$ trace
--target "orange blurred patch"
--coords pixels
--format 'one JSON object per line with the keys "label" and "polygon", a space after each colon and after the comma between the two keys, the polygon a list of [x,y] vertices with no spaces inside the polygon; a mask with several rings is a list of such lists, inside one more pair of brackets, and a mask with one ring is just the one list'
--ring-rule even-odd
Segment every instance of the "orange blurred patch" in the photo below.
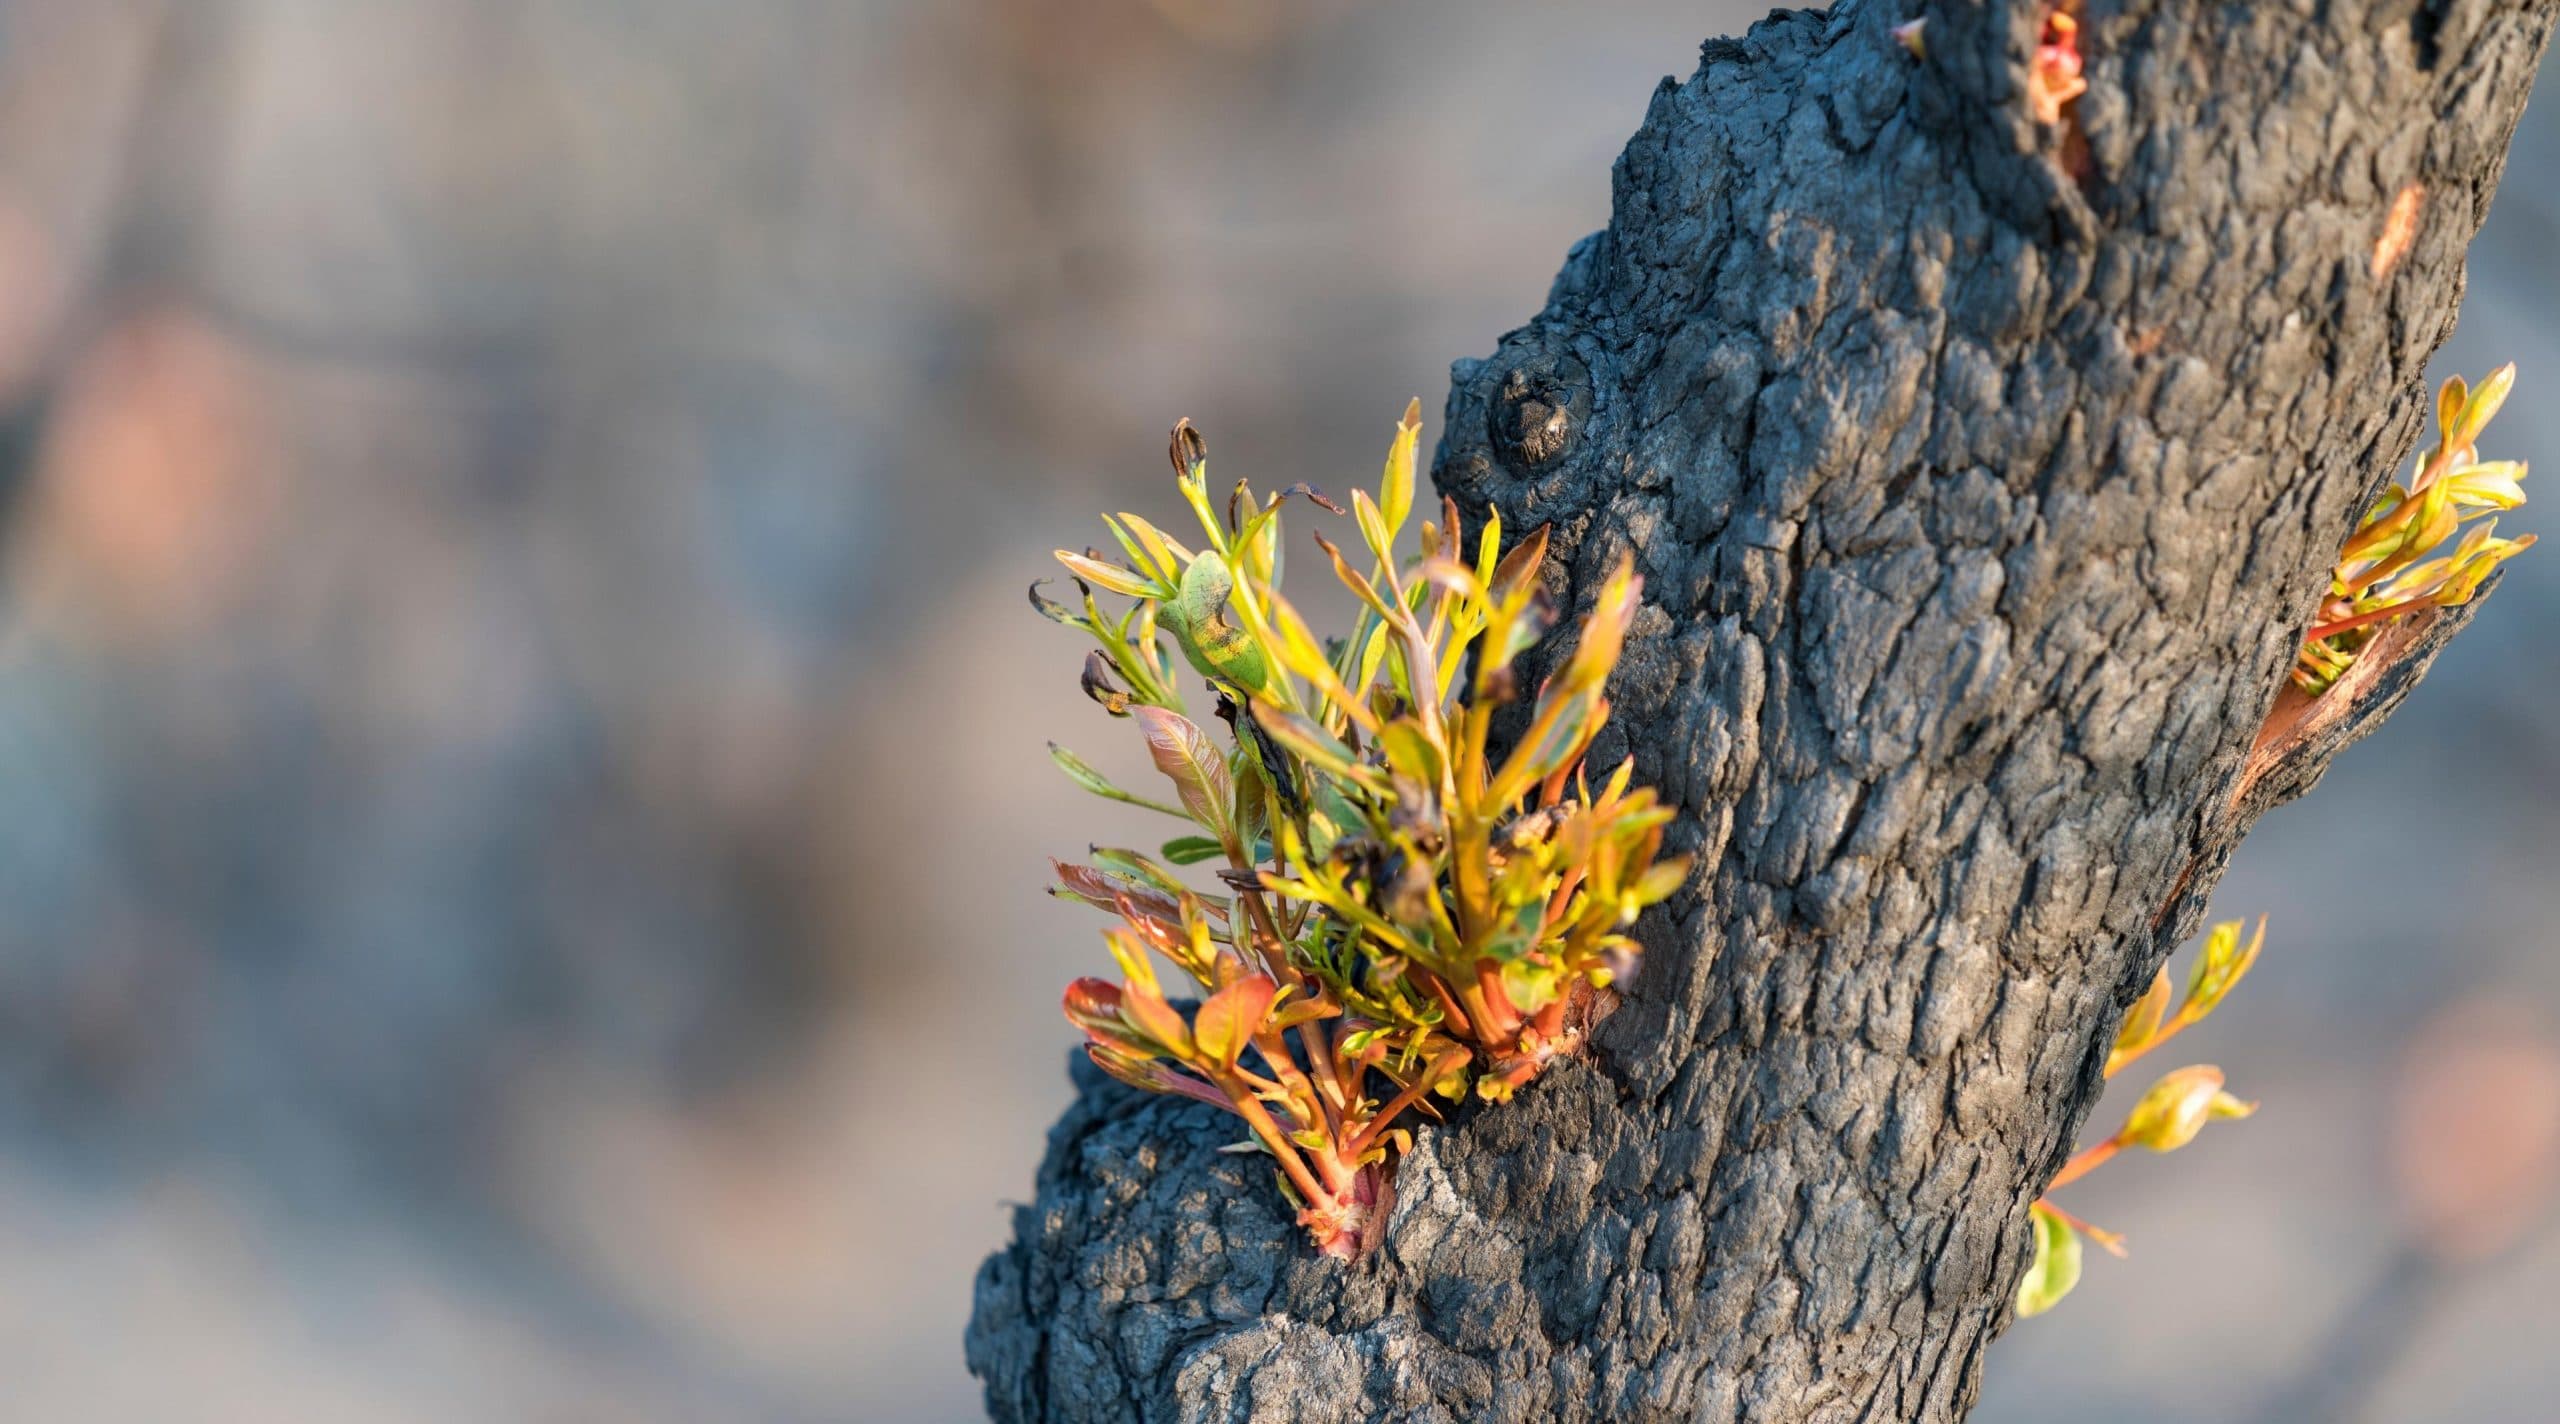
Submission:
{"label": "orange blurred patch", "polygon": [[2484,995],[2455,1002],[2433,1016],[2410,1041],[2399,1079],[2392,1134],[2393,1167],[2413,1237],[2438,1256],[2455,1261],[2477,1261],[2507,1248],[2542,1216],[2560,1182],[2560,1041],[2510,1000]]}
{"label": "orange blurred patch", "polygon": [[2412,183],[2403,188],[2396,197],[2387,215],[2384,227],[2371,256],[2370,273],[2372,280],[2379,282],[2388,276],[2405,256],[2416,238],[2426,190],[2424,184]]}
{"label": "orange blurred patch", "polygon": [[106,636],[166,637],[196,629],[233,600],[274,522],[268,480],[275,457],[261,417],[261,397],[244,355],[189,312],[171,306],[129,316],[105,331],[77,360],[64,383],[40,459],[17,557],[24,560],[26,586],[35,605]]}

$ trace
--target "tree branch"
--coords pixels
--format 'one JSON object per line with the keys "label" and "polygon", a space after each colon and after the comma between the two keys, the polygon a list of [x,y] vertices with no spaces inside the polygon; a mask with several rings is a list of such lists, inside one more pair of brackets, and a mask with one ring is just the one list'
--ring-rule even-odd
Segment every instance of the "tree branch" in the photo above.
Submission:
{"label": "tree branch", "polygon": [[[2042,6],[1953,0],[1901,9],[1852,1],[1827,14],[1779,13],[1661,90],[1618,165],[1612,225],[1574,249],[1542,312],[1487,360],[1458,363],[1434,478],[1464,506],[1555,529],[1549,572],[1570,604],[1630,550],[1647,585],[1594,765],[1625,756],[1683,812],[1669,847],[1700,855],[1693,890],[1645,925],[1646,968],[1585,1061],[1561,1064],[1510,1104],[1420,1135],[1381,1252],[1357,1265],[1319,1260],[1293,1233],[1261,1163],[1214,1152],[1229,1134],[1202,1111],[1091,1082],[1057,1129],[1015,1243],[982,1271],[969,1354],[999,1420],[1955,1420],[1967,1410],[2027,1252],[2026,1207],[2068,1155],[2122,1009],[2191,931],[2238,838],[2398,702],[2467,613],[2414,621],[2359,680],[2251,757],[2338,547],[2370,492],[2406,460],[2427,405],[2420,377],[2459,305],[2463,267],[2554,18],[2554,2],[2359,0],[2239,6],[2092,0],[2080,20],[2089,92],[2046,125],[2024,97]],[[1889,31],[1925,13],[1926,59],[1914,59]]]}

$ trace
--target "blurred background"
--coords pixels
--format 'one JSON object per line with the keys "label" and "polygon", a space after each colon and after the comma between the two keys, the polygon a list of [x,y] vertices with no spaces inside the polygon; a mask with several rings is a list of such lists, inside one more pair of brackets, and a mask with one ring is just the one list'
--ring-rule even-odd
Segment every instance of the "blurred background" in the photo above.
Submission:
{"label": "blurred background", "polygon": [[[1533,313],[1569,242],[1606,220],[1610,163],[1659,80],[1756,5],[1310,0],[0,0],[0,1371],[12,1420],[977,1419],[959,1348],[974,1269],[1000,1241],[1065,1093],[1058,985],[1095,961],[1094,921],[1043,897],[1045,856],[1137,831],[1046,763],[1052,735],[1121,772],[1139,761],[1074,687],[1079,647],[1024,606],[1022,588],[1104,508],[1168,509],[1163,430],[1186,414],[1257,484],[1368,478],[1408,394],[1437,419],[1447,368]],[[2101,1173],[2071,1203],[2136,1244],[1990,1356],[1984,1420],[2543,1419],[2560,1384],[2560,954],[2560,725],[2552,644],[2560,554],[2534,554],[2401,716],[2249,842],[2218,908],[2274,916],[2252,985],[2194,1042],[2267,1110],[2181,1156]],[[2527,391],[2493,433],[2493,454],[2560,452],[2558,124],[2542,109],[2520,139],[2446,370],[2522,361]]]}

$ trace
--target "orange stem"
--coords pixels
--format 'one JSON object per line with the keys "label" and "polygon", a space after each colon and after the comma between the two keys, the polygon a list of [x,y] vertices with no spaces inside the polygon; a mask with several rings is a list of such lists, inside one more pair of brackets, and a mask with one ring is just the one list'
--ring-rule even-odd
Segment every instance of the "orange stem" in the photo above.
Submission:
{"label": "orange stem", "polygon": [[1258,1100],[1249,1093],[1236,1094],[1231,1092],[1230,1096],[1237,1111],[1270,1150],[1310,1205],[1324,1204],[1329,1207],[1339,1204],[1335,1191],[1319,1182],[1286,1134],[1282,1132]]}
{"label": "orange stem", "polygon": [[2304,643],[2313,643],[2405,613],[2425,605],[2427,600],[2423,595],[2347,618],[2313,626],[2305,635]]}
{"label": "orange stem", "polygon": [[2059,1189],[2083,1177],[2116,1155],[2122,1146],[2116,1138],[2110,1138],[2083,1150],[2070,1159],[2048,1186],[2048,1192]]}
{"label": "orange stem", "polygon": [[2099,1228],[2061,1208],[2048,1197],[2040,1197],[2037,1204],[2070,1227],[2094,1241],[2111,1254],[2121,1259],[2127,1256],[2123,1235]]}
{"label": "orange stem", "polygon": [[1405,1087],[1376,1114],[1368,1125],[1352,1137],[1346,1147],[1346,1154],[1354,1163],[1392,1124],[1393,1119],[1471,1055],[1471,1049],[1457,1047],[1443,1053],[1429,1065],[1427,1071]]}

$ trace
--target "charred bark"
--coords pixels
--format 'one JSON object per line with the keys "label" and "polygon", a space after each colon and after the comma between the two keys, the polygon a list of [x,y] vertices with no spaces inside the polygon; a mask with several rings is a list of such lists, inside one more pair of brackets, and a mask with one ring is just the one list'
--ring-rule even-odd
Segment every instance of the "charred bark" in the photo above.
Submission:
{"label": "charred bark", "polygon": [[[1966,1412],[2027,1252],[2026,1208],[2070,1150],[2121,1010],[2197,923],[2234,844],[2404,696],[2461,616],[2411,625],[2317,708],[2261,737],[2328,566],[2369,492],[2406,462],[2428,407],[2422,369],[2454,321],[2464,265],[2554,18],[2555,0],[2310,0],[2242,5],[2092,0],[2080,17],[2090,90],[2050,125],[2025,102],[2042,4],[1941,0],[1907,8],[1849,0],[1831,13],[1778,13],[1662,89],[1618,164],[1612,224],[1571,253],[1542,313],[1456,372],[1434,476],[1463,505],[1555,527],[1550,573],[1570,600],[1630,550],[1647,584],[1596,766],[1627,753],[1684,813],[1675,840],[1701,857],[1691,892],[1644,926],[1649,962],[1593,1048],[1506,1105],[1421,1136],[1381,1252],[1353,1266],[1315,1258],[1254,1160],[1216,1154],[1235,1133],[1207,1110],[1080,1079],[1011,1246],[983,1268],[968,1348],[996,1418],[1010,1420],[1955,1420]],[[1925,12],[1926,59],[1914,59],[1889,28]]]}

